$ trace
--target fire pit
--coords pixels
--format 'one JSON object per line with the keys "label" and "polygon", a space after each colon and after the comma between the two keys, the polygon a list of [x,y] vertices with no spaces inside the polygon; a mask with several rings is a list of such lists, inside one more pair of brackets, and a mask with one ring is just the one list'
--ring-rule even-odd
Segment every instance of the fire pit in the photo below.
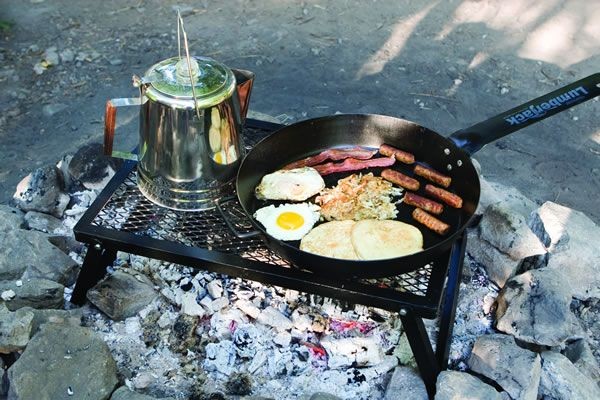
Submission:
{"label": "fire pit", "polygon": [[[88,250],[71,299],[72,303],[83,304],[88,290],[104,276],[107,268],[116,259],[117,251],[121,251],[292,289],[337,299],[350,303],[376,307],[398,313],[430,397],[434,395],[437,376],[447,365],[449,347],[466,239],[459,239],[450,250],[414,271],[391,277],[372,279],[333,279],[296,268],[267,248],[260,238],[239,239],[232,234],[221,214],[215,210],[192,213],[161,208],[147,200],[138,189],[135,179],[135,163],[129,160],[113,178],[74,228],[75,239],[88,244]],[[252,145],[273,131],[279,125],[249,119],[244,130],[245,142]],[[228,201],[225,211],[232,219],[238,230],[252,229],[238,203]],[[424,326],[423,318],[434,319],[439,315],[439,331],[435,353]]]}

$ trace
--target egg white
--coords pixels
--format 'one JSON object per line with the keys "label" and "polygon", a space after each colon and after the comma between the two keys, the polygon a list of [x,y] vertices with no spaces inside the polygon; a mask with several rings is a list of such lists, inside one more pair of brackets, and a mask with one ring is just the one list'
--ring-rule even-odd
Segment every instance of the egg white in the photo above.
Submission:
{"label": "egg white", "polygon": [[[296,204],[284,204],[277,206],[272,205],[258,209],[254,214],[254,218],[260,222],[265,228],[268,234],[277,239],[287,241],[300,240],[309,232],[320,217],[319,211],[320,207],[314,204],[306,203],[298,203]],[[277,224],[278,217],[285,212],[293,212],[301,215],[304,221],[302,225],[295,229],[284,229]]]}
{"label": "egg white", "polygon": [[318,193],[325,188],[325,182],[319,173],[313,167],[304,167],[287,170],[279,170],[267,175],[263,176],[260,183],[255,190],[256,197],[259,199],[298,201],[304,201]]}

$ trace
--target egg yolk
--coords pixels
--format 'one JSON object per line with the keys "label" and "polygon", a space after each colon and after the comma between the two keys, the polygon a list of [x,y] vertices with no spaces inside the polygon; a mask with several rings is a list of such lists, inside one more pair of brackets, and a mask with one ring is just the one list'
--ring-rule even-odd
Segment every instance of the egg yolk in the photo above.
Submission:
{"label": "egg yolk", "polygon": [[286,211],[280,214],[277,218],[276,223],[280,228],[288,230],[292,230],[300,228],[304,223],[304,218],[300,214],[293,212]]}
{"label": "egg yolk", "polygon": [[221,152],[219,152],[214,155],[214,161],[219,164],[223,164],[223,157]]}

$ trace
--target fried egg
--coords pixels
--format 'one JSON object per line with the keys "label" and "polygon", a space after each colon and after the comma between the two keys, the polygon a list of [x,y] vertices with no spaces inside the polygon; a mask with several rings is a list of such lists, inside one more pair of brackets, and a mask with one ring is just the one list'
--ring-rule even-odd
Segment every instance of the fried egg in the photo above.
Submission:
{"label": "fried egg", "polygon": [[325,188],[325,182],[318,172],[314,168],[308,167],[287,170],[279,170],[264,176],[255,190],[255,194],[258,199],[299,201],[303,201],[315,195]]}
{"label": "fried egg", "polygon": [[260,222],[265,228],[268,234],[277,239],[286,241],[299,240],[309,232],[320,217],[319,211],[320,207],[316,205],[308,203],[299,203],[297,204],[283,204],[278,206],[272,205],[258,209],[254,214],[254,218]]}

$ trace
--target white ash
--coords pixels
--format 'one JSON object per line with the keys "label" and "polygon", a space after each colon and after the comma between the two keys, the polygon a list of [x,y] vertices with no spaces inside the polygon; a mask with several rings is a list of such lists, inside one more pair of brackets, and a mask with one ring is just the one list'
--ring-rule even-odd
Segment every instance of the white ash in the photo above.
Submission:
{"label": "white ash", "polygon": [[6,290],[1,293],[0,296],[4,301],[9,301],[13,299],[16,295],[16,293],[11,289],[7,290]]}
{"label": "white ash", "polygon": [[[95,312],[92,326],[103,334],[129,387],[158,395],[158,388],[163,387],[161,394],[183,398],[197,377],[195,372],[189,372],[192,365],[202,371],[217,389],[224,390],[227,379],[234,372],[247,372],[253,376],[253,394],[279,398],[300,398],[309,388],[311,392],[321,390],[346,398],[364,399],[381,397],[386,375],[397,363],[395,356],[386,356],[398,342],[401,332],[399,320],[391,313],[376,309],[375,314],[389,321],[378,323],[368,317],[375,312],[368,307],[343,305],[326,298],[207,272],[132,255],[120,254],[116,264],[126,264],[150,277],[163,296],[140,312],[138,316],[116,323]],[[199,322],[195,335],[206,341],[204,345],[192,346],[184,356],[169,349],[169,335],[180,312],[196,316]],[[158,332],[157,342],[150,348],[144,343],[141,325],[152,313],[156,314],[154,325]]]}
{"label": "white ash", "polygon": [[484,272],[478,268],[473,268],[471,277],[468,282],[462,282],[458,298],[452,339],[449,356],[449,363],[463,370],[466,366],[465,362],[470,356],[471,350],[476,339],[480,336],[494,331],[493,326],[494,317],[493,313],[496,299],[498,295],[498,287],[492,282],[488,280]]}

